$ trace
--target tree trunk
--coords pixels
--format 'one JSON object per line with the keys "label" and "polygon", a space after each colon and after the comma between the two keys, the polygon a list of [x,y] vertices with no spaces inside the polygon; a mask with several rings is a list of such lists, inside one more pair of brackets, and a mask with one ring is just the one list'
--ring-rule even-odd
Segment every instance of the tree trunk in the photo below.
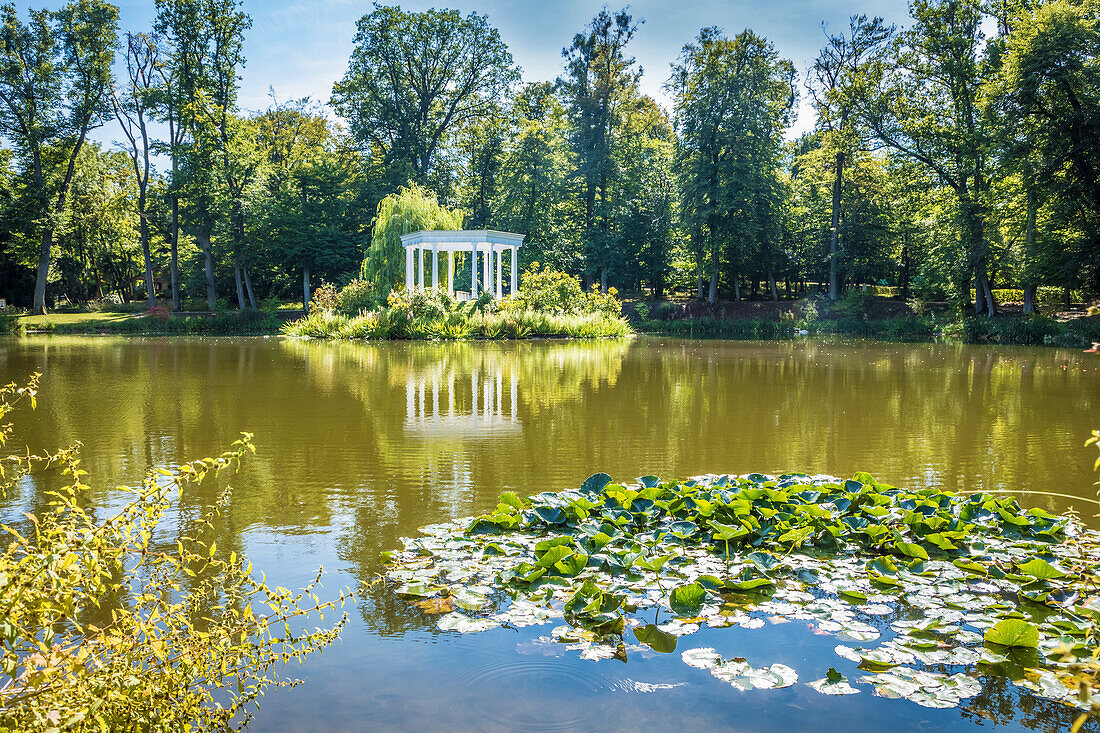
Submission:
{"label": "tree trunk", "polygon": [[303,305],[305,313],[308,314],[310,310],[310,268],[307,263],[303,268]]}
{"label": "tree trunk", "polygon": [[975,299],[974,304],[974,309],[975,315],[981,314],[985,308],[985,297],[984,288],[982,287],[980,270],[976,272],[974,279],[974,295]]}
{"label": "tree trunk", "polygon": [[910,277],[910,261],[908,247],[908,234],[906,234],[903,239],[901,255],[901,263],[902,267],[901,271],[900,294],[903,301],[909,301]]}
{"label": "tree trunk", "polygon": [[604,294],[608,293],[607,276],[607,267],[601,268],[600,292]]}
{"label": "tree trunk", "polygon": [[156,306],[156,296],[152,268],[148,226],[147,220],[145,215],[144,196],[139,198],[140,221],[139,225],[140,229],[140,236],[143,254],[145,270],[145,277],[147,292],[147,300],[150,309]]}
{"label": "tree trunk", "polygon": [[238,256],[234,253],[233,260],[234,274],[238,304],[238,308],[241,312],[246,308],[246,303],[240,262]]}
{"label": "tree trunk", "polygon": [[829,262],[829,299],[834,301],[838,300],[838,280],[837,265],[841,198],[844,160],[845,154],[837,151],[835,162],[835,175],[832,196],[831,228]]}
{"label": "tree trunk", "polygon": [[179,285],[178,245],[179,233],[179,196],[172,196],[170,249],[171,253],[171,265],[170,282],[172,310],[179,311],[181,307]]}
{"label": "tree trunk", "polygon": [[980,268],[976,279],[977,285],[981,288],[986,312],[989,317],[994,317],[996,314],[996,304],[992,292],[990,281],[986,272],[983,259],[982,264]]}
{"label": "tree trunk", "polygon": [[39,251],[39,259],[33,301],[33,314],[45,314],[45,293],[51,257],[53,233],[52,227],[48,225],[43,230]]}
{"label": "tree trunk", "polygon": [[1037,288],[1033,285],[1028,285],[1023,288],[1024,302],[1022,312],[1025,314],[1033,314],[1037,312],[1036,303],[1036,294]]}
{"label": "tree trunk", "polygon": [[204,228],[197,234],[204,256],[204,268],[206,280],[207,302],[208,310],[215,311],[217,307],[217,298],[214,271],[214,265],[211,242],[208,228]]}
{"label": "tree trunk", "polygon": [[[1027,201],[1024,272],[1027,280],[1031,281],[1031,261],[1034,250],[1036,219],[1037,199],[1034,187],[1029,185],[1027,192]],[[1023,314],[1032,314],[1036,312],[1035,305],[1035,285],[1029,282],[1024,285],[1024,295]]]}
{"label": "tree trunk", "polygon": [[1069,285],[1064,286],[1064,305],[1066,310],[1068,310],[1072,307],[1071,298],[1071,289]]}
{"label": "tree trunk", "polygon": [[243,266],[242,269],[246,293],[250,307],[254,310],[259,310],[252,286],[247,266]]}
{"label": "tree trunk", "polygon": [[715,250],[712,260],[712,267],[708,291],[708,302],[712,304],[716,303],[718,294],[718,283],[719,279],[717,250]]}

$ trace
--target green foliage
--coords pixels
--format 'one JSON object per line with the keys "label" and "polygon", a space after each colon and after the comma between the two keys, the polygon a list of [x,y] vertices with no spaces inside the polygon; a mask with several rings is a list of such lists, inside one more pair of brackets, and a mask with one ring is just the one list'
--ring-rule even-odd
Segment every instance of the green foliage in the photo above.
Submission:
{"label": "green foliage", "polygon": [[501,313],[518,313],[526,311],[556,315],[573,315],[598,314],[610,318],[618,318],[623,310],[613,287],[606,293],[600,293],[595,285],[590,293],[585,293],[578,278],[561,271],[552,269],[550,265],[542,265],[535,261],[523,274],[519,291],[503,300],[500,306]]}
{"label": "green foliage", "polygon": [[[140,486],[131,488],[127,504],[105,519],[86,510],[84,471],[76,446],[48,455],[15,454],[5,458],[1,496],[32,472],[51,468],[70,482],[47,493],[50,501],[36,514],[24,514],[25,521],[4,527],[5,549],[0,556],[0,601],[5,609],[0,664],[7,681],[0,710],[0,730],[56,731],[228,729],[231,724],[247,721],[251,708],[267,690],[289,684],[275,676],[275,669],[320,649],[335,640],[344,620],[330,630],[298,631],[299,624],[341,604],[349,595],[324,603],[313,594],[317,581],[298,592],[272,587],[254,577],[248,559],[216,548],[214,525],[231,495],[227,488],[191,527],[162,542],[163,521],[175,498],[200,482],[234,470],[242,458],[254,449],[247,433],[223,455],[150,471]],[[12,384],[0,389],[0,420],[21,401],[36,402],[36,377],[24,388]],[[14,427],[8,422],[0,429],[0,445],[8,439]]]}
{"label": "green foliage", "polygon": [[[1078,589],[1091,588],[1100,552],[1100,534],[1039,509],[1024,510],[1012,497],[897,488],[862,472],[847,480],[805,474],[718,476],[664,482],[654,475],[619,484],[598,473],[575,489],[527,496],[503,495],[492,513],[425,528],[401,550],[388,554],[388,578],[396,594],[414,599],[422,609],[478,591],[476,607],[448,604],[438,625],[444,631],[477,632],[507,624],[521,626],[551,623],[560,614],[569,626],[556,626],[549,635],[590,659],[627,659],[624,629],[657,652],[672,652],[705,623],[711,630],[734,626],[752,629],[789,619],[812,623],[815,632],[860,642],[885,641],[880,646],[835,646],[835,653],[870,673],[858,679],[885,694],[934,708],[955,706],[983,689],[973,676],[1012,677],[1014,646],[1027,654],[1031,694],[1083,708],[1088,700],[1055,680],[1077,672],[1094,660],[1091,618],[1100,618],[1094,602]],[[682,651],[683,662],[743,690],[787,687],[799,680],[798,671],[778,664],[756,670],[743,659],[724,659],[711,647]],[[834,670],[811,686],[823,694],[850,694],[857,691]],[[986,630],[983,636],[943,620],[948,610],[966,614],[969,625]],[[447,571],[457,560],[464,567],[461,580]],[[942,666],[963,666],[962,673],[945,674]]]}
{"label": "green foliage", "polygon": [[374,221],[370,247],[363,263],[362,277],[373,284],[379,294],[386,293],[405,282],[405,252],[400,240],[401,235],[423,230],[461,230],[464,217],[464,212],[449,209],[441,205],[433,194],[414,183],[386,197],[379,204]]}

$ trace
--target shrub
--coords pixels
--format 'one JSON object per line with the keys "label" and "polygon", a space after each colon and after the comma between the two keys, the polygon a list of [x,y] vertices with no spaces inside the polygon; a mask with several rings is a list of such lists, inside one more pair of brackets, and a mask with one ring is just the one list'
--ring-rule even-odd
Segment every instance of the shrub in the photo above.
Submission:
{"label": "shrub", "polygon": [[165,306],[158,305],[150,308],[146,311],[146,315],[153,318],[162,323],[166,322],[171,315],[169,309]]}
{"label": "shrub", "polygon": [[315,310],[330,313],[336,312],[338,301],[338,292],[336,286],[330,283],[323,283],[313,291],[310,304],[310,311]]}
{"label": "shrub", "polygon": [[520,290],[502,301],[500,308],[502,312],[516,312],[529,311],[561,315],[600,314],[615,318],[621,315],[622,308],[615,289],[611,288],[607,294],[600,293],[595,285],[590,293],[585,293],[578,278],[535,262],[522,276]]}
{"label": "shrub", "polygon": [[350,316],[374,310],[380,305],[375,284],[363,278],[355,278],[341,289],[337,297],[336,311]]}
{"label": "shrub", "polygon": [[[159,730],[226,730],[250,717],[249,709],[267,689],[289,684],[276,678],[275,670],[333,642],[344,622],[329,630],[294,632],[307,618],[350,597],[343,592],[335,602],[322,603],[312,594],[317,581],[296,594],[253,577],[248,559],[216,548],[213,519],[231,498],[228,488],[191,523],[166,537],[162,522],[176,496],[225,470],[234,470],[253,446],[247,433],[224,454],[165,469],[150,469],[141,485],[131,489],[129,503],[105,519],[85,508],[87,492],[77,446],[42,456],[18,454],[4,458],[0,498],[37,469],[58,469],[69,484],[48,492],[48,499],[22,522],[0,529],[6,536],[0,556],[0,602],[4,609],[4,642],[0,647],[0,668],[6,681],[0,713],[0,730],[38,731]],[[10,384],[0,389],[0,421],[22,400],[35,405],[37,374],[25,388]],[[10,423],[0,425],[0,445],[10,437],[13,429]]]}

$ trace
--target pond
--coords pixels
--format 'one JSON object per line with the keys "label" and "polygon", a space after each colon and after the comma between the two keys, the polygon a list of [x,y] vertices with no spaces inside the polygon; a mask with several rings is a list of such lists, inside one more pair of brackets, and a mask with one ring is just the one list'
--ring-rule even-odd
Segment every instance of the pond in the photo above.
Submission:
{"label": "pond", "polygon": [[[1004,680],[985,680],[981,693],[954,709],[937,710],[872,695],[823,696],[801,683],[784,689],[740,691],[670,654],[635,654],[627,660],[586,661],[562,645],[540,643],[550,626],[460,634],[437,630],[437,616],[424,614],[374,581],[384,570],[380,556],[422,526],[491,511],[504,490],[525,494],[574,488],[598,470],[624,482],[650,473],[670,480],[699,474],[802,471],[847,476],[861,470],[901,487],[1015,493],[1025,505],[1092,516],[1092,458],[1082,442],[1100,423],[1100,357],[1057,349],[806,341],[776,343],[642,339],[626,342],[411,343],[352,344],[258,339],[139,339],[43,337],[0,342],[0,377],[9,382],[43,371],[39,410],[20,422],[13,445],[44,448],[81,439],[95,503],[107,507],[123,498],[109,486],[139,479],[145,467],[219,452],[242,430],[254,433],[258,453],[232,481],[237,492],[217,536],[218,547],[246,553],[275,585],[303,586],[323,564],[329,592],[346,585],[364,591],[340,642],[292,673],[307,680],[303,687],[276,692],[262,703],[253,731],[450,730],[627,730],[673,726],[707,730],[836,730],[922,730],[1066,730],[1076,715],[1070,709],[1030,696]],[[702,630],[691,643],[758,664],[785,664],[817,677],[845,662],[832,652],[838,640],[790,622],[762,628]],[[2,518],[42,503],[42,485],[26,484],[0,507]],[[185,497],[180,511],[206,497]]]}

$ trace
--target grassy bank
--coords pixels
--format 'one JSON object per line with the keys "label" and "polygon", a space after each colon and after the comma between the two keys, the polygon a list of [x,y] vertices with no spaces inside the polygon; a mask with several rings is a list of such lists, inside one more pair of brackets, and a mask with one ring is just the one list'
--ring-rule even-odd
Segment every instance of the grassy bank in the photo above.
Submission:
{"label": "grassy bank", "polygon": [[630,336],[634,332],[623,318],[603,314],[557,315],[530,311],[473,315],[459,313],[438,317],[410,317],[403,309],[385,309],[356,316],[349,316],[319,311],[296,321],[286,323],[280,332],[289,336],[338,339],[435,339],[454,340],[477,339],[514,339],[546,337],[575,338],[609,338]]}
{"label": "grassy bank", "polygon": [[688,338],[779,339],[790,338],[804,331],[811,335],[840,335],[887,340],[908,341],[928,341],[949,340],[970,343],[992,343],[1026,345],[1048,345],[1068,347],[1086,347],[1095,341],[1100,341],[1100,315],[1063,322],[1043,316],[992,318],[933,315],[912,315],[881,318],[869,318],[862,314],[835,318],[823,318],[812,320],[783,320],[704,317],[667,320],[650,319],[637,321],[634,325],[638,332]]}
{"label": "grassy bank", "polygon": [[269,312],[253,311],[195,315],[173,315],[102,311],[98,312],[56,313],[36,316],[0,316],[0,333],[105,334],[140,335],[254,335],[277,334],[285,322],[285,317]]}

